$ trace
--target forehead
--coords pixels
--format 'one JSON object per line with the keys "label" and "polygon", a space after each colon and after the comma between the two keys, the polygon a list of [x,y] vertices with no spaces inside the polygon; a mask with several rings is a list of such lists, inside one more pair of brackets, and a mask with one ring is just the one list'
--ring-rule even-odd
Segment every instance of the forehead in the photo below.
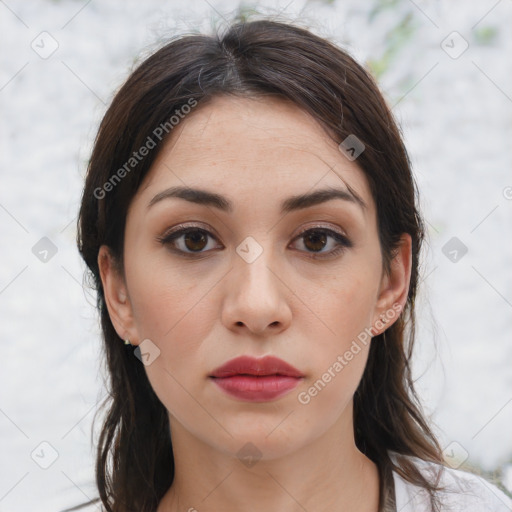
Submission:
{"label": "forehead", "polygon": [[270,194],[304,193],[321,187],[351,188],[371,207],[372,199],[364,173],[355,162],[350,161],[341,153],[336,142],[332,140],[314,118],[289,101],[272,97],[246,98],[221,96],[199,105],[175,127],[144,180],[138,193],[147,197],[167,186],[200,186],[204,188],[222,188],[226,195],[248,197],[248,195],[266,197]]}

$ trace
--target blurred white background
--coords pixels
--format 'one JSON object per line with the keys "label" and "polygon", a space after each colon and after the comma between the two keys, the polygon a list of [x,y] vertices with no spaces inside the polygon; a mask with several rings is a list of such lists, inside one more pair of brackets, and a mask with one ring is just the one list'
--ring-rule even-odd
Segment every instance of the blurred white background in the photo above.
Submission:
{"label": "blurred white background", "polygon": [[254,2],[189,0],[184,4],[160,1],[0,0],[0,32],[1,176],[0,199],[1,258],[0,273],[0,512],[56,511],[94,497],[94,447],[91,443],[91,424],[97,405],[105,395],[100,368],[100,333],[93,293],[81,287],[84,268],[75,246],[76,220],[88,156],[99,122],[107,106],[135,62],[157,48],[170,35],[198,30],[208,32],[238,12],[281,13],[338,43],[373,71],[402,128],[422,197],[422,209],[428,223],[429,241],[425,252],[419,308],[419,336],[414,368],[418,389],[448,457],[476,470],[512,489],[512,174],[512,30],[512,2],[508,0],[455,1],[297,0]]}

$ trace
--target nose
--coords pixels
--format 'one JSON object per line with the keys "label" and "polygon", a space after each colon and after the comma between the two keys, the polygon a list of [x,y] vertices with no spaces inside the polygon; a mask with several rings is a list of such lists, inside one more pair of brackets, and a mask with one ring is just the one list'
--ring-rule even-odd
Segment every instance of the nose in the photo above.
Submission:
{"label": "nose", "polygon": [[221,314],[221,319],[226,328],[240,332],[245,330],[251,334],[263,335],[267,332],[274,335],[286,329],[290,325],[292,312],[290,308],[289,299],[293,294],[280,275],[275,260],[271,255],[271,250],[264,250],[254,261],[249,262],[238,256],[235,257],[234,266],[227,281],[226,293]]}

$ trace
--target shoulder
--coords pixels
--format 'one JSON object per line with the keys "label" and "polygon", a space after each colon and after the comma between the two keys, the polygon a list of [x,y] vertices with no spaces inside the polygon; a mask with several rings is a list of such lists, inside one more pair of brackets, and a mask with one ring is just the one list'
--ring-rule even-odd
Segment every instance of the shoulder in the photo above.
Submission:
{"label": "shoulder", "polygon": [[[438,493],[441,504],[441,512],[512,512],[512,499],[494,485],[477,475],[413,457],[406,457],[413,461],[422,474],[434,482],[439,478],[439,485],[445,489]],[[404,479],[397,473],[393,472],[396,500],[396,510],[402,512],[427,512],[429,503],[427,491],[412,484]],[[390,454],[393,460],[394,455]]]}

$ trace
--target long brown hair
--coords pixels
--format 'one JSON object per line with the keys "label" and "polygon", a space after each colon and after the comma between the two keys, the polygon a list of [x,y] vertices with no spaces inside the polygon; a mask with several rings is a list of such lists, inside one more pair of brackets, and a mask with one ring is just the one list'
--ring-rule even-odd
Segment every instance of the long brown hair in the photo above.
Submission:
{"label": "long brown hair", "polygon": [[[417,192],[409,159],[396,123],[372,76],[340,47],[294,24],[261,19],[253,21],[234,20],[223,34],[181,36],[173,39],[139,65],[116,94],[101,123],[89,163],[78,221],[77,244],[97,296],[97,304],[101,317],[109,395],[98,411],[108,407],[97,446],[96,483],[101,501],[108,512],[126,511],[153,512],[174,479],[174,464],[167,411],[154,393],[142,365],[116,333],[106,307],[97,261],[100,245],[107,244],[122,271],[124,230],[128,206],[163,145],[172,132],[170,128],[152,150],[132,168],[125,167],[133,153],[143,146],[154,133],[188,102],[193,101],[200,105],[219,95],[262,96],[270,95],[287,99],[313,116],[338,144],[354,133],[366,147],[357,160],[368,181],[376,205],[379,236],[384,265],[387,270],[403,232],[412,236],[412,272],[407,302],[402,314],[394,324],[372,341],[366,368],[354,398],[354,426],[356,446],[384,472],[393,469],[404,478],[428,491],[435,510],[437,483],[424,478],[408,455],[443,465],[442,451],[424,416],[415,390],[411,373],[411,359],[415,336],[415,299],[418,282],[420,248],[424,237],[424,227],[417,208]],[[397,454],[396,465],[390,457],[389,450]]]}

